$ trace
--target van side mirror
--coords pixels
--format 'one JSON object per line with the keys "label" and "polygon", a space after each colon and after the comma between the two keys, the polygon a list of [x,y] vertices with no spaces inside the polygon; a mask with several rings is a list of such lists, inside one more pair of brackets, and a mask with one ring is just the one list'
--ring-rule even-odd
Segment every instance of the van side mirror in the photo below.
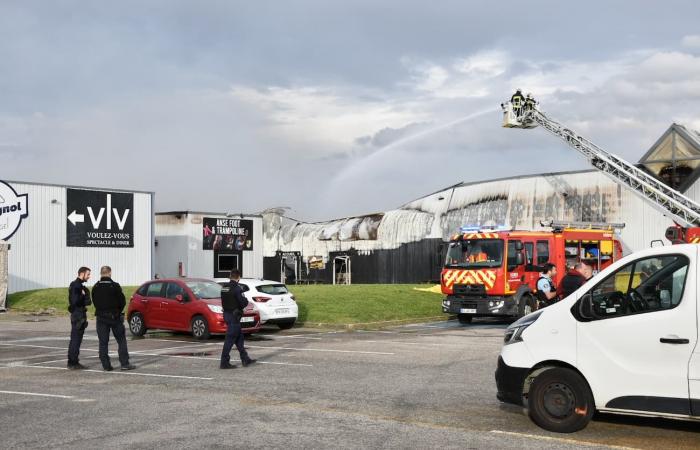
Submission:
{"label": "van side mirror", "polygon": [[591,294],[587,292],[579,301],[579,315],[584,319],[589,320],[593,320],[597,318],[594,312],[593,305],[593,298]]}
{"label": "van side mirror", "polygon": [[516,265],[523,265],[525,261],[524,260],[524,255],[520,252],[516,254]]}
{"label": "van side mirror", "polygon": [[524,249],[524,245],[522,241],[515,241],[515,250],[517,251],[521,251]]}

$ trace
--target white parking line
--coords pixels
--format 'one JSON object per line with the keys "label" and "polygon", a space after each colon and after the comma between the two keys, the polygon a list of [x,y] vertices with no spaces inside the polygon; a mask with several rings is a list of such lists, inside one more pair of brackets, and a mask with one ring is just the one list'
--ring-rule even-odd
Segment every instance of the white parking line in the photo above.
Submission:
{"label": "white parking line", "polygon": [[581,446],[592,447],[604,447],[613,449],[632,450],[636,450],[636,448],[599,443],[575,440],[575,439],[562,438],[530,434],[497,430],[491,430],[490,433],[519,437],[523,437],[538,440],[563,443]]}
{"label": "white parking line", "polygon": [[[205,358],[196,356],[182,355],[171,355],[156,353],[152,353],[148,351],[131,351],[128,353],[140,356],[157,356],[171,358],[186,358],[220,360],[217,358]],[[0,345],[18,347],[40,348],[44,348],[62,350],[66,350],[60,347],[41,346],[25,344],[0,344]],[[259,361],[260,364],[281,365],[291,366],[314,367],[310,364],[290,363]],[[0,368],[11,367],[38,367],[37,364],[47,364],[42,361],[31,366],[19,364],[11,364],[1,367]],[[94,352],[98,352],[98,350],[94,349],[81,348],[81,351]],[[211,343],[209,344],[200,344],[203,345],[220,345],[217,343]],[[63,361],[63,359],[60,360],[50,361],[50,363]],[[170,350],[175,350],[186,347],[177,347]],[[103,371],[96,371],[101,373]],[[111,356],[115,356],[112,353]]]}
{"label": "white parking line", "polygon": [[299,351],[322,352],[341,353],[360,354],[383,355],[391,356],[396,354],[389,352],[379,352],[365,351],[347,350],[327,349],[305,348],[300,348],[280,347],[268,346],[246,345],[247,348],[254,348],[267,349],[280,350]]}
{"label": "white parking line", "polygon": [[52,398],[69,399],[73,399],[76,397],[72,396],[49,394],[37,393],[29,392],[11,391],[7,391],[1,390],[0,394],[19,395],[29,396],[44,397]]}
{"label": "white parking line", "polygon": [[307,335],[283,335],[279,336],[275,335],[268,335],[262,334],[258,336],[261,336],[265,338],[274,340],[281,339],[287,339],[285,338],[294,339],[298,339],[319,340],[323,340],[322,338],[306,336]]}
{"label": "white parking line", "polygon": [[[119,370],[109,371],[87,369],[83,369],[79,372],[86,372],[113,375],[123,375],[138,376],[151,377],[168,378],[179,379],[202,380],[213,380],[213,378],[207,377],[176,375],[158,374]],[[68,370],[67,368],[35,365],[28,365],[24,366],[13,366],[17,368],[48,369],[49,370]]]}
{"label": "white parking line", "polygon": [[0,363],[5,362],[18,362],[52,356],[63,353],[63,351],[59,352],[53,352],[45,354],[32,356],[22,357],[6,358],[0,359]]}
{"label": "white parking line", "polygon": [[[160,356],[170,358],[190,359],[194,359],[214,361],[220,361],[220,358],[195,356],[183,355],[171,355],[155,354],[141,353],[137,356]],[[257,364],[279,365],[290,366],[313,367],[313,364],[293,363],[276,362],[266,361],[261,361],[257,360],[256,363]],[[33,365],[48,364],[58,362],[65,361],[65,358],[60,360],[43,362],[33,364]],[[84,359],[93,358],[99,358],[99,356],[89,356]],[[239,362],[241,360],[231,359],[232,362]],[[117,357],[117,354],[110,354],[110,357]]]}
{"label": "white parking line", "polygon": [[392,344],[408,345],[421,346],[433,346],[444,347],[446,344],[436,343],[426,343],[408,342],[381,340],[380,341],[374,340],[360,340],[356,342],[381,344],[385,343]]}

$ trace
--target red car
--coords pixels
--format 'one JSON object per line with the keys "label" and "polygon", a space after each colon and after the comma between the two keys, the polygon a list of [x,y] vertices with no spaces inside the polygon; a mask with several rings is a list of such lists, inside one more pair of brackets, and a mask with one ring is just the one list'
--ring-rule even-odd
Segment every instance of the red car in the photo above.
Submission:
{"label": "red car", "polygon": [[[223,318],[223,310],[221,304],[221,286],[213,281],[204,279],[195,279],[179,278],[177,279],[160,279],[148,281],[139,287],[131,298],[128,307],[127,318],[131,333],[136,336],[143,336],[148,329],[183,331],[191,332],[196,339],[207,339],[212,334],[225,334],[228,328]],[[244,334],[260,331],[261,326],[259,315],[250,304],[244,311],[241,323]]]}

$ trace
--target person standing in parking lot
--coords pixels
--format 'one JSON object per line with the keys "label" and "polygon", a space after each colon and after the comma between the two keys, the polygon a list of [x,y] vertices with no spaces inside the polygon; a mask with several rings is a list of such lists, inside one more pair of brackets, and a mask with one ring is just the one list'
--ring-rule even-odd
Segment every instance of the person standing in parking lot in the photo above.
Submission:
{"label": "person standing in parking lot", "polygon": [[95,306],[97,323],[96,327],[99,341],[99,358],[105,371],[113,371],[108,351],[108,346],[110,331],[114,336],[118,346],[118,352],[121,370],[132,370],[136,367],[130,363],[125,333],[123,310],[126,304],[125,296],[120,285],[112,280],[111,276],[112,272],[110,266],[103,266],[100,271],[100,280],[93,288],[93,302]]}
{"label": "person standing in parking lot", "polygon": [[256,362],[256,360],[250,358],[244,346],[244,338],[240,322],[244,310],[248,303],[239,284],[241,276],[240,270],[235,269],[230,272],[230,281],[222,286],[221,297],[224,319],[227,325],[227,329],[226,336],[222,352],[220,364],[220,369],[231,369],[236,367],[230,363],[230,352],[235,342],[243,366],[247,366]]}
{"label": "person standing in parking lot", "polygon": [[90,279],[91,270],[87,267],[80,267],[78,271],[78,277],[69,285],[69,305],[68,309],[70,313],[71,325],[71,331],[68,355],[67,368],[71,370],[85,369],[86,367],[79,363],[79,352],[85,330],[88,324],[87,319],[87,306],[91,305],[90,292],[83,284]]}

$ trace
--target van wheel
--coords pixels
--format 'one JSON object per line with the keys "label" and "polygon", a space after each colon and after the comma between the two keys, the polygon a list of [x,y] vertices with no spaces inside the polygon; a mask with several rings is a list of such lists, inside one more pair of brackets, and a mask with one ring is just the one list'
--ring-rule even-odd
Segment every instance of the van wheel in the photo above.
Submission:
{"label": "van wheel", "polygon": [[143,336],[147,330],[145,326],[145,322],[142,314],[137,312],[132,314],[129,320],[129,328],[132,335],[137,336]]}
{"label": "van wheel", "polygon": [[458,314],[458,320],[460,324],[470,324],[472,321],[473,317],[472,315],[464,314]]}
{"label": "van wheel", "polygon": [[205,318],[201,316],[195,316],[192,320],[191,324],[191,328],[193,337],[199,340],[205,340],[209,338],[210,334],[208,324]]}
{"label": "van wheel", "polygon": [[520,300],[518,306],[518,310],[519,318],[527,315],[536,310],[535,303],[534,299],[529,295],[523,295]]}
{"label": "van wheel", "polygon": [[539,426],[546,430],[561,433],[570,433],[578,431],[586,427],[595,412],[593,397],[585,380],[577,373],[569,369],[561,368],[553,368],[543,372],[534,379],[530,388],[528,396],[528,412],[531,419]]}

